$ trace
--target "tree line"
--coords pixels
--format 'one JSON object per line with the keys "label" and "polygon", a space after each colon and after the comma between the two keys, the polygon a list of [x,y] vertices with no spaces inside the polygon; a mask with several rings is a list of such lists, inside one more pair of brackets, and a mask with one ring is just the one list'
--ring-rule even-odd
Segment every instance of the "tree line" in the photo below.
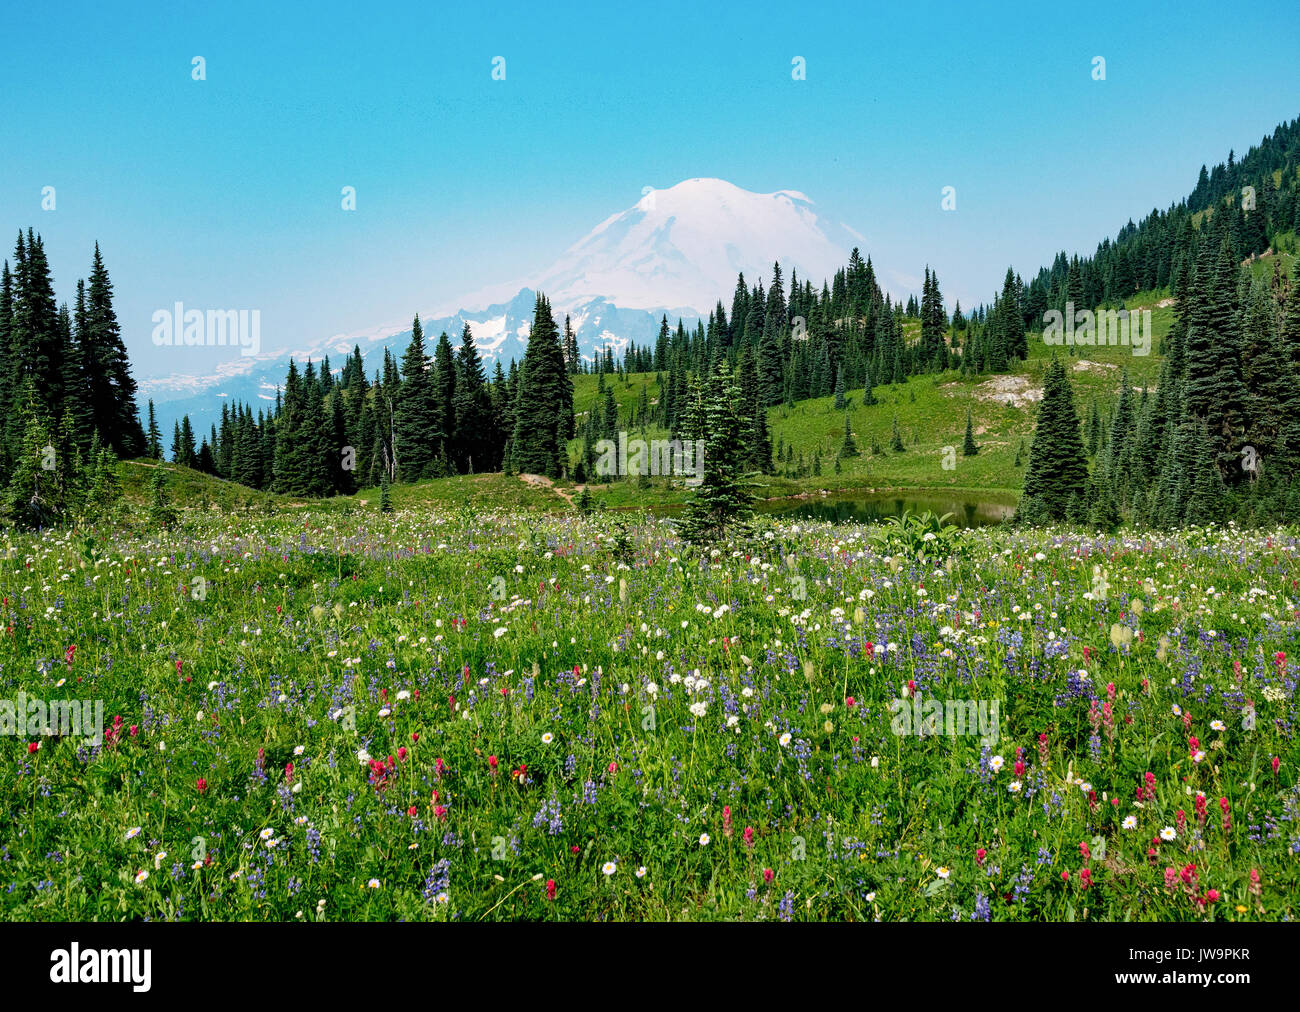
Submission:
{"label": "tree line", "polygon": [[1111,418],[1103,420],[1095,403],[1081,425],[1063,363],[1054,359],[1047,373],[1018,514],[1026,522],[1090,522],[1109,530],[1124,520],[1159,529],[1234,519],[1245,523],[1300,522],[1300,286],[1284,274],[1275,258],[1270,278],[1257,276],[1243,261],[1230,216],[1214,214],[1192,233],[1175,286],[1175,320],[1162,345],[1164,356],[1155,390],[1134,391],[1125,370]]}
{"label": "tree line", "polygon": [[[174,461],[257,489],[302,496],[349,494],[360,488],[506,469],[558,474],[564,468],[564,446],[573,433],[572,380],[548,301],[539,294],[528,349],[521,366],[511,363],[508,373],[497,361],[490,380],[467,323],[455,349],[445,331],[430,350],[418,315],[413,321],[411,338],[400,360],[385,348],[382,365],[368,378],[358,345],[335,375],[327,356],[318,368],[309,360],[301,370],[293,359],[271,410],[239,403],[223,405],[221,418],[206,435],[196,434],[187,415],[175,424],[170,452]],[[150,403],[149,455],[164,456]]]}
{"label": "tree line", "polygon": [[4,495],[6,512],[17,523],[40,525],[114,501],[121,492],[116,467],[118,458],[141,456],[147,444],[136,406],[136,387],[113,304],[113,286],[97,242],[90,261],[89,281],[78,279],[73,307],[56,302],[53,279],[42,238],[30,228],[16,237],[12,268],[7,258],[0,270],[0,438],[0,471],[8,476]]}

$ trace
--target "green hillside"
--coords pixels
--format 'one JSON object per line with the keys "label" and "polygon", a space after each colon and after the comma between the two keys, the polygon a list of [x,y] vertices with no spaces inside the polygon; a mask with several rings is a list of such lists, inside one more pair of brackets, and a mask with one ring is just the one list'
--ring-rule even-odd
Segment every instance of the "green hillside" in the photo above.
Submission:
{"label": "green hillside", "polygon": [[[771,407],[768,416],[773,446],[789,445],[809,463],[818,450],[822,456],[822,475],[799,479],[771,475],[758,480],[758,494],[767,497],[794,495],[811,490],[863,488],[921,488],[1020,491],[1027,452],[1017,468],[1014,462],[1022,439],[1027,449],[1033,431],[1035,397],[1041,392],[1044,370],[1054,351],[1068,360],[1081,419],[1094,399],[1107,418],[1118,394],[1123,369],[1127,369],[1132,386],[1154,388],[1161,361],[1159,342],[1169,330],[1174,317],[1165,292],[1139,293],[1126,303],[1129,309],[1151,309],[1155,340],[1148,356],[1136,356],[1129,347],[1051,348],[1036,334],[1031,337],[1029,358],[1004,375],[968,378],[955,371],[911,378],[903,384],[875,387],[876,405],[864,406],[862,389],[846,392],[853,437],[862,455],[842,462],[841,474],[833,473],[834,461],[844,436],[844,412],[835,410],[833,396]],[[634,479],[590,486],[597,500],[611,506],[681,502],[687,497],[682,483],[654,477],[640,483]],[[628,374],[625,380],[607,375],[622,419],[638,405],[643,385],[652,405],[660,394],[655,373]],[[580,424],[600,400],[597,375],[575,376],[575,412]],[[961,452],[968,406],[971,411],[978,454],[966,458]],[[895,415],[905,448],[903,453],[889,452]],[[629,430],[629,438],[668,438],[662,429]],[[945,447],[955,447],[955,468],[944,469]],[[575,438],[569,447],[571,457],[580,452],[582,441]],[[883,451],[873,455],[873,443]]]}

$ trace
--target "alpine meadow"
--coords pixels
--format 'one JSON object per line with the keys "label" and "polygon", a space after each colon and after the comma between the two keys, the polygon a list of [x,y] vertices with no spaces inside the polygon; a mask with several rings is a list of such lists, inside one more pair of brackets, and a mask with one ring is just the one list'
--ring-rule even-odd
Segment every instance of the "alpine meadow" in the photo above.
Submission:
{"label": "alpine meadow", "polygon": [[[0,922],[114,925],[172,922],[1214,922],[1214,945],[1243,945],[1241,924],[1300,918],[1300,277],[1300,121],[1274,70],[1296,54],[1295,11],[1219,37],[1210,7],[1189,15],[1248,77],[1218,98],[1188,69],[1204,38],[1142,11],[1131,16],[1157,55],[1139,71],[1119,26],[1054,41],[1018,14],[1015,66],[988,21],[967,13],[932,37],[928,14],[896,11],[872,30],[942,46],[965,87],[913,68],[918,51],[867,58],[835,47],[871,19],[818,9],[815,39],[779,10],[751,37],[719,14],[667,7],[645,30],[611,12],[608,38],[578,11],[511,11],[512,28],[463,10],[433,28],[400,4],[355,33],[240,4],[237,30],[206,15],[55,15],[80,67],[61,70],[28,12],[0,17],[31,49],[0,76],[15,106],[47,101],[24,74],[51,75],[48,110],[21,112],[5,156],[0,317]],[[311,50],[311,68],[276,67],[271,42],[243,38],[265,17],[267,38]],[[1134,155],[1089,156],[1122,135]],[[1141,962],[1114,947],[1106,973]]]}

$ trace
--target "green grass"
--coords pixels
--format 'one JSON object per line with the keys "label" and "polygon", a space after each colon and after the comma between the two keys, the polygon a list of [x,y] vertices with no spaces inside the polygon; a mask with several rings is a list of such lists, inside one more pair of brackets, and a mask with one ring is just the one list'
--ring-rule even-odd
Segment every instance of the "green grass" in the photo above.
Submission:
{"label": "green grass", "polygon": [[[516,476],[494,473],[478,475],[467,475],[427,481],[414,485],[396,485],[391,487],[391,494],[395,508],[408,508],[440,506],[473,509],[511,508],[541,510],[568,509],[567,503],[546,484],[532,484]],[[344,497],[353,509],[377,506],[379,500],[379,488],[363,489],[353,497]]]}
{"label": "green grass", "polygon": [[[1030,334],[1030,357],[1003,377],[964,378],[957,372],[915,377],[902,384],[876,386],[877,405],[864,406],[862,389],[847,391],[852,430],[862,457],[842,461],[842,474],[833,473],[834,459],[843,440],[844,412],[835,410],[832,396],[769,408],[769,424],[774,450],[779,439],[803,454],[809,467],[816,450],[822,453],[822,476],[797,479],[774,476],[757,479],[757,494],[766,499],[823,490],[919,488],[1019,493],[1034,425],[1034,402],[1011,405],[996,392],[1007,383],[1011,393],[1041,390],[1045,368],[1054,351],[1067,360],[1081,418],[1085,418],[1093,397],[1106,416],[1114,408],[1123,369],[1128,369],[1132,385],[1154,388],[1162,359],[1158,344],[1172,325],[1174,309],[1157,305],[1168,293],[1147,291],[1128,301],[1129,309],[1151,308],[1154,339],[1150,354],[1138,357],[1127,347],[1105,347],[1051,348],[1036,334]],[[640,488],[634,480],[591,486],[597,500],[613,508],[683,503],[690,496],[682,483],[656,478]],[[626,381],[609,378],[622,414],[638,402],[642,383],[648,383],[651,401],[659,395],[654,374],[631,374]],[[578,376],[575,383],[575,409],[580,421],[597,400],[595,376]],[[968,406],[972,413],[979,453],[971,458],[960,455]],[[906,450],[900,454],[890,452],[892,421],[896,413]],[[654,428],[630,432],[630,438],[666,438],[667,434]],[[946,447],[956,448],[955,467],[945,470]],[[1014,462],[1022,439],[1026,448],[1019,469]],[[580,439],[570,443],[571,457],[581,450]],[[869,453],[873,440],[884,452],[876,456]]]}
{"label": "green grass", "polygon": [[307,505],[311,500],[280,496],[259,491],[169,462],[160,463],[147,459],[125,460],[121,467],[124,499],[136,505],[146,505],[151,499],[150,482],[157,468],[161,467],[167,475],[168,493],[174,505],[183,509],[203,511],[215,508],[223,512],[256,511]]}
{"label": "green grass", "polygon": [[[1297,540],[1292,532],[1193,531],[1120,540],[1075,532],[989,529],[960,534],[951,556],[921,559],[858,525],[766,523],[749,539],[696,556],[659,519],[563,516],[479,504],[468,510],[423,500],[396,514],[285,508],[270,516],[195,512],[176,530],[159,530],[137,514],[122,528],[2,535],[0,700],[102,701],[105,722],[122,730],[99,746],[27,727],[7,738],[0,773],[0,920],[831,920],[1184,921],[1293,920],[1300,912],[1300,867],[1292,850],[1297,795],[1294,679],[1286,671],[1297,635]],[[907,685],[924,702],[999,705],[984,731],[921,737],[900,726],[892,709]],[[1088,703],[1113,699],[1114,721]]]}
{"label": "green grass", "polygon": [[[1289,252],[1283,252],[1268,256],[1258,257],[1250,263],[1252,276],[1266,282],[1271,282],[1273,274],[1275,260],[1280,261],[1282,277],[1290,277],[1294,275],[1297,256]],[[1295,247],[1297,240],[1297,233],[1293,230],[1275,237],[1274,241],[1276,245],[1286,245],[1290,247]]]}

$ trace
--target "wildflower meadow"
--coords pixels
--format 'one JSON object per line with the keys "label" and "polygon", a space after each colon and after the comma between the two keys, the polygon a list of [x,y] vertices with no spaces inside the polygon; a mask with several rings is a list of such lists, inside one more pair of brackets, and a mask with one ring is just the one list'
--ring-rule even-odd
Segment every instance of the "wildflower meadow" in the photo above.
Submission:
{"label": "wildflower meadow", "polygon": [[1295,535],[1217,527],[1115,536],[992,526],[907,541],[886,529],[762,519],[713,550],[691,549],[662,518],[432,508],[391,513],[296,511],[238,520],[213,509],[169,530],[130,528],[5,534],[0,558],[1,918],[8,920],[182,920],[1277,921],[1295,917],[1300,878],[1294,661],[1300,573]]}

